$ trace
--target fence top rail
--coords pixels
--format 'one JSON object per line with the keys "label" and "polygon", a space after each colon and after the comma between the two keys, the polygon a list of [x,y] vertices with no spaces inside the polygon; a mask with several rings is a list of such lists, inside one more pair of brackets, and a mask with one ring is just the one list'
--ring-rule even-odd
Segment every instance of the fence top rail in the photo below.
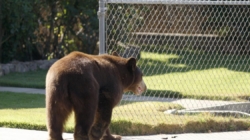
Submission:
{"label": "fence top rail", "polygon": [[161,4],[184,5],[250,5],[250,1],[246,0],[103,0],[107,3],[111,3],[128,4]]}

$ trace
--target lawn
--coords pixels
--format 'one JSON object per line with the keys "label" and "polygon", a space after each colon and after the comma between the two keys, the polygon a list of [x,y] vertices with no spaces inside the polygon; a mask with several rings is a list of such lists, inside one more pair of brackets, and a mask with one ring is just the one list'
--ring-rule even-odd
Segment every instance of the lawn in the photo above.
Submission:
{"label": "lawn", "polygon": [[175,53],[161,54],[149,52],[141,52],[141,58],[139,61],[139,65],[144,73],[145,77],[144,78],[149,90],[145,95],[156,96],[168,97],[189,98],[204,99],[237,100],[247,100],[250,96],[250,88],[249,83],[250,75],[250,71],[249,67],[250,63],[250,59],[246,56],[238,56],[214,54],[202,54],[190,53],[186,52],[183,54]]}
{"label": "lawn", "polygon": [[37,70],[39,71],[35,71],[23,73],[11,73],[7,75],[1,76],[0,79],[0,86],[5,86],[22,87],[39,88],[45,88],[45,79],[47,71],[48,70]]}
{"label": "lawn", "polygon": [[[169,103],[151,102],[121,102],[121,105],[115,108],[113,115],[111,127],[111,132],[124,135],[143,135],[148,134],[171,133],[198,132],[232,131],[237,130],[245,130],[249,129],[250,125],[249,118],[237,118],[227,117],[213,116],[209,114],[185,115],[180,116],[176,115],[167,115],[163,113],[164,110],[169,109],[182,109],[181,105]],[[25,94],[5,92],[0,92],[0,127],[9,127],[29,129],[42,130],[46,130],[45,122],[46,122],[44,95],[32,94]],[[67,123],[65,131],[68,132],[73,132],[74,121],[73,120],[73,114]]]}
{"label": "lawn", "polygon": [[[173,52],[163,53],[141,52],[141,58],[138,62],[139,67],[141,68],[144,74],[144,78],[148,88],[148,90],[144,95],[165,97],[188,98],[204,99],[223,100],[247,100],[250,96],[250,88],[249,84],[250,74],[250,58],[246,55],[240,55],[214,54],[190,52],[187,51],[183,52]],[[32,87],[39,88],[45,88],[45,77],[47,71],[40,70],[35,72],[19,73],[13,73],[0,77],[0,85],[5,86]]]}

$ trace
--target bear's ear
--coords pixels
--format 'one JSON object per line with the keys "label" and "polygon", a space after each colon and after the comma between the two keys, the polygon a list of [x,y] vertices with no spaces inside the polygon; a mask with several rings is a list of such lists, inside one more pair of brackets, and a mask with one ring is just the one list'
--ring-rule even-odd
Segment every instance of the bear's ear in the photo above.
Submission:
{"label": "bear's ear", "polygon": [[113,54],[111,55],[115,56],[119,56],[119,54],[115,51],[111,53]]}
{"label": "bear's ear", "polygon": [[128,68],[131,72],[135,71],[136,67],[136,59],[131,57],[131,58],[128,59],[127,64]]}

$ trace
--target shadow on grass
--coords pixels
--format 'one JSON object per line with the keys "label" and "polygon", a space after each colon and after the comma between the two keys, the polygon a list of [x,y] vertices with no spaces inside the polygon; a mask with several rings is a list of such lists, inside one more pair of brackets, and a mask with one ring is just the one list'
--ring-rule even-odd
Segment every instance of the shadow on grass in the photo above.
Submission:
{"label": "shadow on grass", "polygon": [[[164,50],[159,50],[159,52],[155,52],[155,53],[167,55],[175,55],[179,57],[174,58],[170,58],[166,60],[166,62],[158,60],[147,58],[141,58],[139,61],[139,66],[144,72],[144,76],[149,76],[162,74],[180,72],[184,72],[196,70],[203,70],[217,68],[225,68],[234,71],[246,72],[250,72],[250,70],[248,67],[250,64],[250,59],[249,55],[245,55],[241,54],[235,55],[229,54],[213,53],[213,54],[206,52],[192,50],[192,51],[188,50],[176,51],[178,50],[171,51],[173,50],[166,50],[162,49]],[[164,53],[158,53],[160,52],[166,52]],[[180,65],[184,67],[179,67]]]}
{"label": "shadow on grass", "polygon": [[20,93],[4,92],[0,92],[0,109],[4,109],[8,108],[12,109],[29,108],[44,108],[45,106],[45,95],[37,94],[30,94]]}
{"label": "shadow on grass", "polygon": [[19,72],[12,73],[2,76],[0,76],[0,86],[20,87],[33,88],[39,88],[44,89],[45,87],[45,79],[47,72],[47,70],[36,70],[38,71],[33,71],[22,73],[17,73]]}

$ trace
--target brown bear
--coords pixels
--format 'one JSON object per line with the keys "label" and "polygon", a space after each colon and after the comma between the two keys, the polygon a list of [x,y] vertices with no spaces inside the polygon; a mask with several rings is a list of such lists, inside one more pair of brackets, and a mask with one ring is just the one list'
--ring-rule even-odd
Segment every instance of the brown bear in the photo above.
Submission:
{"label": "brown bear", "polygon": [[136,65],[136,58],[125,58],[119,57],[116,52],[111,55],[103,54],[105,55],[90,55],[79,52],[73,52],[68,55],[55,62],[50,68],[46,76],[46,101],[47,127],[50,140],[62,140],[63,127],[69,115],[70,115],[73,110],[75,115],[74,140],[114,140],[121,139],[120,135],[115,137],[111,135],[108,127],[111,121],[112,111],[114,107],[118,104],[122,97],[122,94],[127,91],[131,91],[136,94],[139,95],[146,90],[146,86],[142,78],[142,73]]}

